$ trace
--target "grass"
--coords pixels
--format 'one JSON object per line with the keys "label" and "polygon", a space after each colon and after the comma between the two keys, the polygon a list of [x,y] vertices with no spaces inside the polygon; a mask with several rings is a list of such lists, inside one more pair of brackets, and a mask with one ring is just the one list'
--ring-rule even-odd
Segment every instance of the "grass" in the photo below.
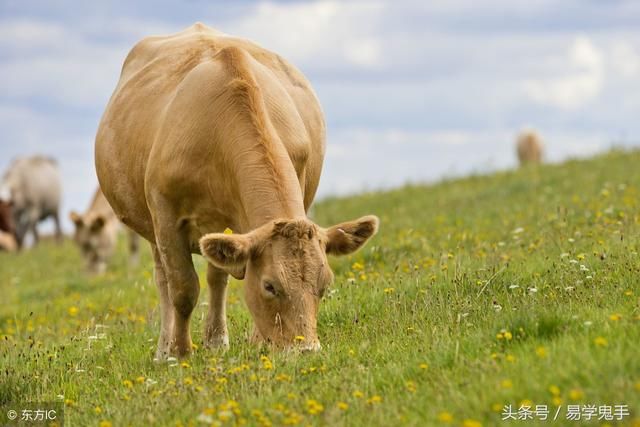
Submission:
{"label": "grass", "polygon": [[[317,222],[323,226],[375,212],[381,219],[380,233],[364,250],[350,257],[331,260],[337,280],[321,305],[318,328],[324,351],[313,355],[276,354],[248,343],[252,320],[242,301],[241,282],[231,281],[228,308],[231,348],[226,354],[198,348],[190,359],[166,364],[152,363],[159,327],[157,299],[148,249],[138,268],[128,268],[124,241],[107,275],[93,279],[84,275],[79,254],[70,241],[61,246],[46,243],[21,255],[0,255],[0,405],[23,401],[64,402],[67,425],[316,425],[347,426],[436,425],[490,426],[500,424],[503,406],[549,405],[550,418],[561,405],[557,426],[584,423],[566,420],[567,404],[628,405],[631,415],[624,417],[624,425],[640,425],[640,256],[640,152],[612,152],[597,158],[449,181],[429,186],[409,186],[393,191],[323,201],[314,208]],[[197,305],[191,332],[195,343],[201,345],[206,306]],[[205,263],[196,259],[203,289],[200,301],[206,301]],[[509,422],[513,424],[546,425],[537,419]]]}

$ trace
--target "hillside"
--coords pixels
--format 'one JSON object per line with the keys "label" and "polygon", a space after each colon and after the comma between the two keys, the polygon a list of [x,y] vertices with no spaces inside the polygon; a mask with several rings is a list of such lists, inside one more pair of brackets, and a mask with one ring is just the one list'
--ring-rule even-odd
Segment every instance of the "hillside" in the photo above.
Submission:
{"label": "hillside", "polygon": [[[149,251],[145,249],[140,267],[127,268],[124,238],[109,273],[95,279],[84,274],[79,253],[70,240],[60,247],[49,242],[21,255],[0,254],[0,404],[26,401],[65,402],[65,416],[72,425],[261,425],[439,425],[490,426],[500,424],[504,405],[513,407],[547,405],[551,419],[559,406],[558,425],[567,425],[567,405],[629,405],[625,423],[640,423],[640,256],[640,152],[613,152],[591,159],[481,176],[321,202],[315,208],[316,223],[328,225],[374,212],[381,218],[380,232],[365,249],[351,257],[332,260],[336,281],[321,304],[318,328],[324,351],[313,355],[280,354],[248,344],[251,318],[242,300],[241,283],[231,282],[227,311],[232,349],[223,354],[198,348],[189,360],[157,365],[151,362],[158,334],[157,298]],[[206,307],[200,303],[193,316],[192,339],[200,346]],[[206,301],[205,263],[196,256],[201,278],[201,302]],[[512,424],[545,425],[535,414],[533,419]]]}

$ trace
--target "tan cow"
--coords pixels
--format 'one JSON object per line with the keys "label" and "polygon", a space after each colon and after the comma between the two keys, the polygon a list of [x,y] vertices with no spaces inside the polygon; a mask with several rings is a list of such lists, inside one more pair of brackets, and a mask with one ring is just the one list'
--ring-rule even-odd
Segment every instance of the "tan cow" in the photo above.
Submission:
{"label": "tan cow", "polygon": [[[88,271],[92,273],[103,273],[106,269],[107,264],[115,251],[120,223],[101,190],[98,188],[87,211],[83,215],[73,211],[69,215],[75,226],[74,240],[80,248],[82,254],[86,261]],[[138,257],[139,237],[132,230],[126,229],[129,236],[130,264],[136,264]]]}
{"label": "tan cow", "polygon": [[519,133],[516,143],[516,147],[518,159],[521,167],[528,164],[539,164],[542,160],[543,148],[542,141],[538,133],[532,130],[526,130]]}
{"label": "tan cow", "polygon": [[15,229],[13,221],[12,206],[12,202],[2,199],[0,194],[0,251],[4,251],[13,252],[17,250],[17,243],[15,237]]}
{"label": "tan cow", "polygon": [[[170,354],[182,356],[191,351],[189,320],[201,290],[190,254],[201,253],[208,259],[209,310],[205,326],[205,346],[228,347],[225,305],[228,274],[245,279],[245,299],[255,322],[254,337],[285,348],[296,343],[304,349],[320,349],[316,328],[319,301],[333,277],[325,254],[346,254],[359,249],[378,229],[378,218],[369,216],[323,229],[308,219],[306,213],[316,193],[325,150],[325,125],[320,105],[308,81],[298,70],[281,57],[254,44],[197,23],[180,33],[143,39],[132,49],[125,61],[119,82],[102,118],[96,141],[96,166],[101,188],[120,219],[150,242],[155,261],[155,275],[161,302],[161,330],[156,356],[161,359]],[[220,233],[228,227],[235,232],[231,235]]]}

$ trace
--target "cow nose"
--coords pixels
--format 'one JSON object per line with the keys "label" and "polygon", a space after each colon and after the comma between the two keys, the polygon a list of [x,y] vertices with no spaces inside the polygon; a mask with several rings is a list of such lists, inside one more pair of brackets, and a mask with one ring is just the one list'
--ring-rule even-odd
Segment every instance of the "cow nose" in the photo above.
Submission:
{"label": "cow nose", "polygon": [[307,343],[300,347],[300,349],[303,353],[307,353],[316,352],[320,351],[322,347],[319,341],[314,341],[316,342]]}

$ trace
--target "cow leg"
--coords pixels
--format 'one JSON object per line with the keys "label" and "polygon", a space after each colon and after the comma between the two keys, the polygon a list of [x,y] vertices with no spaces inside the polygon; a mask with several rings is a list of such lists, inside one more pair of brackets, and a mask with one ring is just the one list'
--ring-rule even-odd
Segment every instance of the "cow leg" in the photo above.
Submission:
{"label": "cow leg", "polygon": [[139,254],[140,238],[137,233],[130,229],[127,229],[127,233],[129,238],[129,263],[131,266],[135,266],[139,264]]}
{"label": "cow leg", "polygon": [[212,348],[220,348],[227,349],[229,346],[228,332],[226,322],[226,292],[227,288],[228,274],[210,264],[207,264],[207,279],[209,290],[209,302],[208,313],[205,326],[205,333],[204,342],[205,346]]}
{"label": "cow leg", "polygon": [[52,216],[53,218],[55,230],[56,241],[61,244],[63,237],[60,222],[59,216],[58,212],[55,212]]}
{"label": "cow leg", "polygon": [[154,261],[154,272],[156,285],[158,289],[160,301],[160,332],[155,359],[153,359],[159,361],[164,360],[170,355],[170,347],[173,324],[173,310],[169,296],[168,283],[159,252],[156,246],[152,244],[152,249]]}
{"label": "cow leg", "polygon": [[171,353],[179,357],[184,357],[190,353],[192,344],[189,325],[191,314],[197,302],[200,288],[197,274],[193,265],[190,248],[186,239],[183,235],[173,228],[177,221],[168,218],[156,226],[156,242],[168,284],[168,292],[173,311],[173,323],[171,343]]}

